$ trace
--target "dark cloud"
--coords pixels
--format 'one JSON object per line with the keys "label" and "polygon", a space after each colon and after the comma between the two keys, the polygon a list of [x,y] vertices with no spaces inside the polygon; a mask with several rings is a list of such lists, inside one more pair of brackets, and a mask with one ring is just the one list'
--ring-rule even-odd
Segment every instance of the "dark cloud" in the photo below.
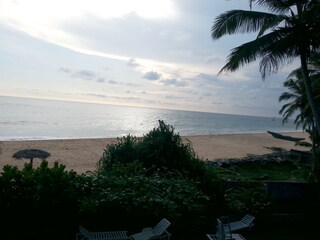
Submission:
{"label": "dark cloud", "polygon": [[211,102],[212,105],[223,105],[225,103],[221,102]]}
{"label": "dark cloud", "polygon": [[105,79],[103,78],[98,78],[97,81],[99,83],[105,83]]}
{"label": "dark cloud", "polygon": [[60,67],[59,71],[62,72],[67,73],[71,73],[71,69],[64,67]]}
{"label": "dark cloud", "polygon": [[204,73],[201,73],[196,76],[198,79],[204,80],[210,82],[218,82],[218,78],[216,76]]}
{"label": "dark cloud", "polygon": [[162,76],[161,73],[160,73],[153,71],[148,71],[150,72],[146,72],[143,76],[144,79],[151,80],[151,81],[155,80],[159,80],[161,77]]}
{"label": "dark cloud", "polygon": [[219,65],[224,63],[225,61],[225,59],[218,57],[208,57],[206,61],[205,62],[206,64],[210,64],[214,63],[215,64],[219,64]]}
{"label": "dark cloud", "polygon": [[102,94],[88,93],[84,93],[86,94],[82,94],[80,95],[91,96],[99,98],[107,98],[107,96]]}
{"label": "dark cloud", "polygon": [[201,94],[203,98],[204,97],[208,97],[213,96],[215,95],[211,92],[206,92]]}
{"label": "dark cloud", "polygon": [[79,70],[81,71],[74,72],[72,76],[74,77],[81,78],[87,80],[91,80],[96,77],[96,75],[93,71],[87,70]]}
{"label": "dark cloud", "polygon": [[138,64],[134,58],[132,58],[128,60],[127,65],[131,67],[137,67],[141,65],[139,64]]}
{"label": "dark cloud", "polygon": [[134,87],[139,86],[141,85],[130,83],[126,83],[127,86],[133,86]]}
{"label": "dark cloud", "polygon": [[108,83],[111,84],[119,84],[119,83],[113,80],[108,80]]}
{"label": "dark cloud", "polygon": [[178,100],[185,99],[183,97],[171,95],[166,95],[165,98],[168,99]]}
{"label": "dark cloud", "polygon": [[178,87],[182,87],[187,85],[188,84],[184,81],[179,81],[175,78],[168,78],[170,79],[165,79],[161,81],[163,84],[169,86],[167,85],[172,85]]}

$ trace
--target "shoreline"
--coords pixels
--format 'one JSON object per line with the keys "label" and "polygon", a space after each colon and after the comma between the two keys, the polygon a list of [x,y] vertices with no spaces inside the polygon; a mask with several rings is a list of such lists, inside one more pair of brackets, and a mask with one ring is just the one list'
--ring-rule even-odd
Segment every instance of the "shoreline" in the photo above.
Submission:
{"label": "shoreline", "polygon": [[[79,173],[90,171],[94,171],[97,163],[103,153],[103,151],[108,144],[117,143],[117,138],[81,138],[77,139],[59,139],[37,140],[0,140],[0,166],[1,172],[4,165],[8,164],[22,168],[24,164],[30,160],[24,159],[17,160],[11,157],[17,151],[30,148],[34,148],[44,150],[52,154],[48,158],[49,166],[52,166],[55,161],[65,165],[67,170],[73,169]],[[295,149],[300,150],[307,150],[304,147],[294,146],[294,142],[287,141],[274,138],[268,133],[249,133],[235,134],[230,134],[204,135],[184,136],[180,136],[186,144],[189,141],[194,150],[199,157],[204,160],[218,160],[230,158],[242,158],[251,155],[261,155],[271,153],[273,147],[282,148],[285,150]],[[304,132],[282,132],[282,134],[294,137],[303,137],[308,141],[308,134]],[[38,166],[42,160],[34,159],[34,167]]]}
{"label": "shoreline", "polygon": [[[35,141],[66,140],[81,140],[86,139],[90,140],[94,139],[98,140],[103,139],[115,139],[123,137],[124,136],[106,137],[55,137],[1,137],[0,135],[0,142],[25,141]],[[268,133],[265,131],[263,132],[240,132],[224,133],[204,134],[197,134],[184,136],[177,132],[182,138],[194,137],[211,136],[217,136],[224,135],[222,136],[235,135],[258,134],[263,134]],[[302,130],[291,131],[287,131],[283,130],[285,131],[277,131],[277,133],[285,134],[289,134],[304,133],[304,131]],[[144,136],[134,136],[138,138],[143,137]],[[128,135],[123,135],[125,136],[129,135],[127,134]]]}

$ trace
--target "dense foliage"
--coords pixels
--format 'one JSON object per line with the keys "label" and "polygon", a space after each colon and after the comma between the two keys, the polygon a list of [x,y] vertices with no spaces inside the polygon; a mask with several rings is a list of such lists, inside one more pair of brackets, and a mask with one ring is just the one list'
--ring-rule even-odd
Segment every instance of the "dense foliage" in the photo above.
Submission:
{"label": "dense foliage", "polygon": [[[215,217],[226,207],[224,200],[224,191],[221,183],[212,169],[207,167],[203,160],[198,158],[188,141],[183,142],[182,138],[174,132],[174,128],[170,125],[166,124],[162,121],[159,121],[159,125],[140,139],[130,135],[118,139],[118,142],[107,146],[99,162],[97,174],[100,183],[103,182],[110,183],[115,181],[123,181],[109,189],[121,189],[117,194],[117,198],[122,197],[118,202],[125,202],[126,208],[127,213],[133,211],[135,215],[140,213],[149,216],[143,216],[142,219],[152,219],[162,216],[174,220],[177,229],[183,225],[194,225],[192,230],[189,234],[196,233],[200,226],[205,227],[204,220],[204,216],[210,213],[211,222],[213,222]],[[99,190],[101,194],[99,198],[105,200],[107,195],[111,196],[106,192]],[[146,207],[150,210],[141,210]],[[104,206],[110,206],[109,203]],[[189,230],[183,230],[187,233]],[[116,173],[121,174],[115,176]]]}
{"label": "dense foliage", "polygon": [[[95,172],[80,175],[73,171],[66,171],[64,166],[56,163],[52,168],[48,167],[48,163],[44,160],[40,167],[35,169],[28,163],[21,171],[17,167],[5,166],[0,176],[0,209],[3,219],[7,219],[0,234],[0,239],[18,239],[24,236],[29,239],[67,239],[74,238],[78,225],[82,225],[93,231],[127,230],[131,233],[140,231],[142,227],[151,226],[164,217],[172,221],[172,231],[174,239],[184,239],[188,236],[199,236],[214,226],[215,218],[221,214],[227,206],[224,202],[224,193],[222,183],[218,179],[215,173],[209,168],[195,154],[189,143],[184,143],[178,134],[174,133],[173,127],[160,121],[159,127],[152,130],[142,138],[136,138],[130,135],[119,139],[117,143],[107,146]],[[19,227],[19,231],[14,230]]]}
{"label": "dense foliage", "polygon": [[[39,168],[33,169],[31,164],[26,164],[24,168],[20,171],[17,167],[5,166],[0,176],[0,209],[2,220],[0,239],[38,239],[42,238],[49,239],[67,239],[75,236],[70,231],[74,231],[75,217],[77,212],[76,193],[73,186],[77,179],[77,174],[72,171],[65,171],[65,167],[56,163],[52,168],[49,168],[47,162],[44,160]],[[44,236],[50,230],[50,235]],[[65,232],[65,236],[60,235]],[[56,231],[51,230],[56,229]]]}
{"label": "dense foliage", "polygon": [[169,171],[183,172],[187,174],[192,174],[196,171],[195,175],[199,175],[199,171],[205,171],[205,166],[196,155],[194,151],[189,143],[184,143],[179,135],[175,133],[173,126],[166,124],[162,121],[159,121],[159,126],[151,131],[141,138],[137,138],[133,136],[129,135],[122,138],[118,138],[118,142],[107,146],[99,162],[98,168],[100,173],[107,172],[112,169],[113,163],[127,163],[138,162],[142,163],[143,167],[147,168],[149,172],[160,171],[164,172]]}

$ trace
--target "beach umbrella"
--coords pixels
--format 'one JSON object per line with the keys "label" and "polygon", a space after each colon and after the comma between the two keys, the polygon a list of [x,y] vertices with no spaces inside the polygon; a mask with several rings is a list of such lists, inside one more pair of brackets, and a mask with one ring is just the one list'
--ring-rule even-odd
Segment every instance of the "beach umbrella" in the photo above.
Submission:
{"label": "beach umbrella", "polygon": [[12,157],[19,159],[23,158],[30,159],[30,163],[32,167],[33,164],[33,159],[35,158],[39,158],[43,160],[44,160],[51,155],[47,152],[43,150],[37,149],[23,149],[25,150],[21,150],[15,153],[14,153]]}

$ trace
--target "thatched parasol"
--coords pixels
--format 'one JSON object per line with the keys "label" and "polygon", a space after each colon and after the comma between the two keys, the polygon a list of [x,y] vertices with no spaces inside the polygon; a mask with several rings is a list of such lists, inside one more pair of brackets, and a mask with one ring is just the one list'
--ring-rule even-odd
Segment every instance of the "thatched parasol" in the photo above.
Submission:
{"label": "thatched parasol", "polygon": [[21,150],[13,154],[13,157],[17,159],[26,158],[26,159],[30,159],[30,163],[32,167],[33,164],[33,158],[39,158],[43,160],[44,160],[51,155],[47,152],[43,150],[37,149],[23,149],[25,150]]}

